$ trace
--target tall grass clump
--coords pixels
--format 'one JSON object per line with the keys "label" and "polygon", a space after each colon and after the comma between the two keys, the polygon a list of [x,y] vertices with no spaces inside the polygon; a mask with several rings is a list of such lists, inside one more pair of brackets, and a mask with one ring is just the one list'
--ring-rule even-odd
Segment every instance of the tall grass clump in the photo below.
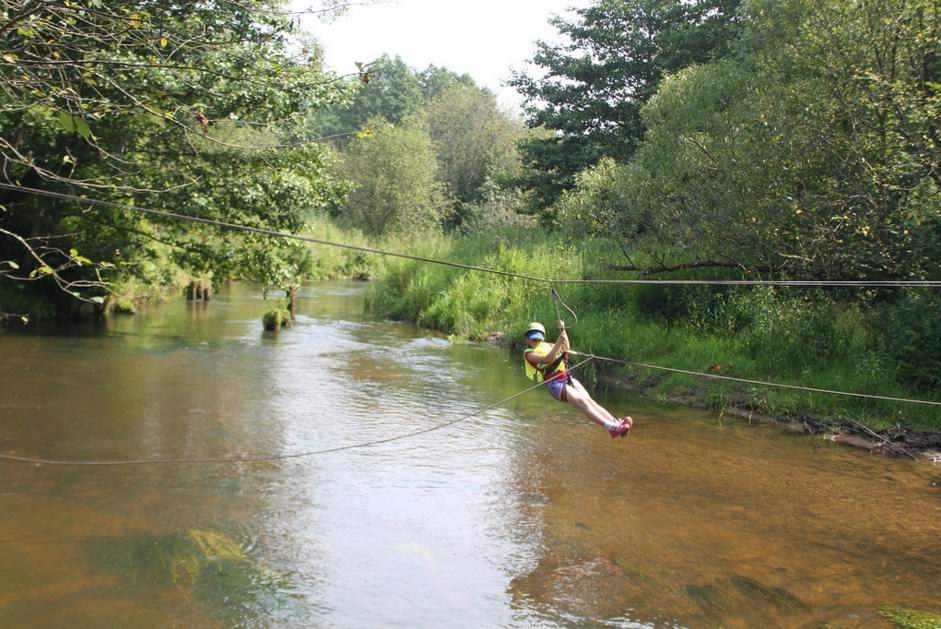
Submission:
{"label": "tall grass clump", "polygon": [[[370,289],[368,304],[376,312],[382,315],[413,320],[420,324],[476,340],[484,339],[496,332],[513,334],[534,319],[554,320],[549,290],[545,284],[513,278],[404,261],[391,261],[387,266],[379,282]],[[534,276],[556,278],[581,274],[581,261],[570,248],[536,230],[520,229],[481,232],[458,239],[450,239],[411,247],[410,252],[426,257],[444,258],[448,261]]]}
{"label": "tall grass clump", "polygon": [[[375,277],[378,262],[374,257],[362,252],[323,245],[310,244],[312,261],[310,273],[311,279],[322,280],[347,279],[357,279],[366,280]],[[364,247],[376,246],[362,231],[353,227],[343,226],[324,216],[317,216],[308,220],[302,235],[322,240]]]}

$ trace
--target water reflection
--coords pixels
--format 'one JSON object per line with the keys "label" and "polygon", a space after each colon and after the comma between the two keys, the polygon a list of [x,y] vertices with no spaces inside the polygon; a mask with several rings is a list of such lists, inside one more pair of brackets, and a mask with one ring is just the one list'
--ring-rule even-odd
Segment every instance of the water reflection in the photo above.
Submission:
{"label": "water reflection", "polygon": [[[0,626],[99,627],[116,621],[136,626],[758,627],[889,626],[878,610],[885,604],[939,611],[941,514],[936,471],[923,465],[872,457],[818,442],[646,402],[616,392],[598,393],[605,404],[642,419],[628,441],[616,441],[539,390],[452,428],[377,447],[317,458],[257,464],[123,468],[61,468],[0,464]],[[204,457],[298,452],[402,434],[461,417],[525,387],[516,356],[483,346],[450,344],[438,336],[364,316],[361,286],[323,283],[302,291],[297,327],[275,335],[262,334],[260,319],[266,306],[257,290],[239,285],[206,304],[174,303],[110,323],[0,336],[0,451],[64,458]]]}

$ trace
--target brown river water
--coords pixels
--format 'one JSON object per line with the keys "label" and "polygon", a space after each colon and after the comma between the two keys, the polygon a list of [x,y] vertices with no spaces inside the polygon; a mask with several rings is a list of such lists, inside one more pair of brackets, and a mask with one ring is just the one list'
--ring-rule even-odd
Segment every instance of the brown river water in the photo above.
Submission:
{"label": "brown river water", "polygon": [[[446,429],[379,446],[281,462],[120,467],[62,467],[0,461],[0,627],[825,627],[892,627],[878,612],[887,605],[941,612],[941,468],[926,463],[887,459],[823,442],[590,386],[599,401],[638,422],[627,440],[616,440],[541,390]],[[394,436],[458,418],[527,387],[518,358],[496,347],[454,343],[410,325],[383,321],[364,314],[363,285],[325,282],[304,289],[296,328],[275,335],[262,333],[261,316],[268,305],[253,286],[235,286],[205,305],[175,301],[108,322],[0,334],[0,453],[59,459],[227,457],[320,449]]]}

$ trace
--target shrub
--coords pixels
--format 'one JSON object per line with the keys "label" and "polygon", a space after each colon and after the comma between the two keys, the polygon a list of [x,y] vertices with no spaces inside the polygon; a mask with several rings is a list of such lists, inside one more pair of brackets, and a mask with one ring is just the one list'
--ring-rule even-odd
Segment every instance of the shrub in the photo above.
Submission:
{"label": "shrub", "polygon": [[941,297],[934,293],[914,291],[904,297],[902,301],[872,322],[878,332],[881,348],[896,362],[899,378],[924,389],[937,388],[941,385],[941,304]]}

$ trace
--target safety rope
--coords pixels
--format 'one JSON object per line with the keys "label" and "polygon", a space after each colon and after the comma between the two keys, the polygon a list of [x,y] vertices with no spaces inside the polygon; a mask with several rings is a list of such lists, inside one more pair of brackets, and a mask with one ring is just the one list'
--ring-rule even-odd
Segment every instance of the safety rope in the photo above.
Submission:
{"label": "safety rope", "polygon": [[895,402],[909,403],[936,406],[941,406],[941,402],[894,397],[833,390],[748,379],[709,373],[705,373],[688,370],[666,367],[650,364],[630,361],[570,350],[570,354],[606,362],[676,373],[712,379],[725,380],[772,387],[836,395]]}
{"label": "safety rope", "polygon": [[578,322],[578,318],[577,313],[562,300],[557,290],[553,287],[550,287],[550,292],[555,308],[557,315],[557,321],[562,320],[560,306],[570,313],[574,319],[576,325]]}
{"label": "safety rope", "polygon": [[940,288],[940,280],[705,280],[683,279],[611,279],[603,278],[555,279],[413,255],[342,243],[262,228],[249,226],[162,210],[122,204],[51,191],[4,183],[0,183],[0,189],[20,192],[92,205],[136,212],[211,225],[226,229],[254,233],[326,246],[403,259],[520,279],[552,285],[589,284],[634,285],[692,285],[824,287],[893,288]]}
{"label": "safety rope", "polygon": [[[540,382],[495,403],[453,420],[415,431],[392,437],[325,449],[280,455],[269,455],[223,458],[196,458],[150,459],[108,461],[92,460],[61,460],[29,457],[6,454],[0,454],[0,460],[58,466],[130,466],[176,464],[221,464],[266,462],[306,458],[349,450],[366,448],[403,440],[442,429],[473,418],[513,400],[546,384]],[[573,371],[591,361],[594,357],[588,357],[571,367],[568,371]]]}

